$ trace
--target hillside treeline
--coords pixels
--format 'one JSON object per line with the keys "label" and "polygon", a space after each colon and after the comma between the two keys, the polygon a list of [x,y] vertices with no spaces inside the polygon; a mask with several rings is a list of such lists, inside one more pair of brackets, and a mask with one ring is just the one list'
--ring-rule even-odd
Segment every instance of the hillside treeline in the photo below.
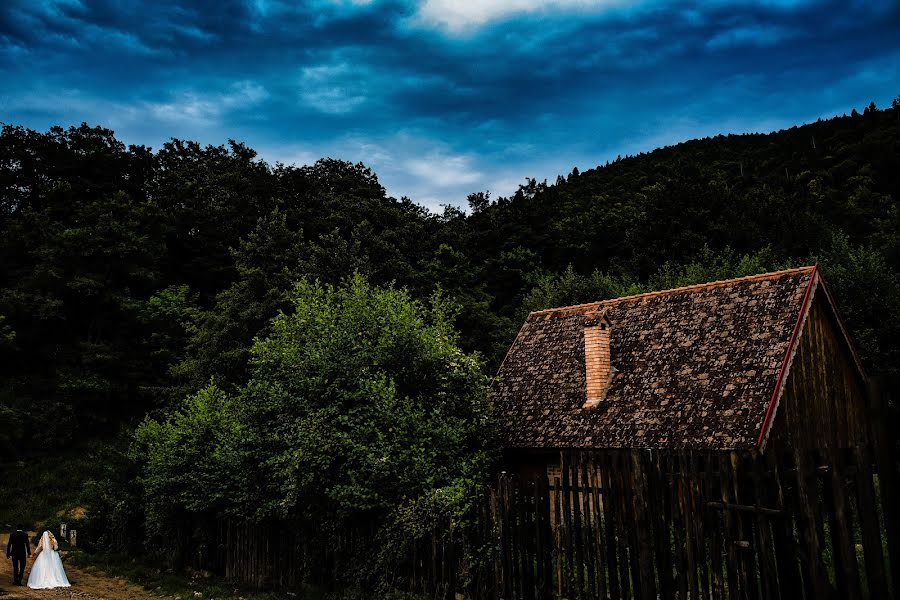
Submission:
{"label": "hillside treeline", "polygon": [[206,147],[175,139],[157,150],[122,144],[109,129],[85,125],[39,132],[8,124],[0,132],[0,431],[7,456],[65,443],[74,437],[109,432],[180,400],[211,383],[228,392],[253,382],[251,346],[272,333],[272,318],[296,310],[292,293],[298,281],[336,284],[357,273],[370,284],[405,289],[412,299],[426,301],[438,290],[451,302],[461,350],[482,354],[485,374],[492,373],[528,310],[808,263],[822,264],[871,373],[897,374],[900,359],[900,102],[889,109],[874,108],[766,135],[729,135],[690,141],[544,182],[528,180],[510,197],[493,199],[486,191],[468,196],[469,211],[450,208],[434,215],[408,199],[390,198],[369,167],[328,158],[303,167],[266,164],[242,143]]}

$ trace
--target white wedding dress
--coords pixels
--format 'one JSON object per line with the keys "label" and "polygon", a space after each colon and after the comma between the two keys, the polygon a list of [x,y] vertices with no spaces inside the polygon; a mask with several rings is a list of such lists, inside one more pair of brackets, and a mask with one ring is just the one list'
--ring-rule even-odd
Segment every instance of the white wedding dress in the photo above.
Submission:
{"label": "white wedding dress", "polygon": [[49,536],[49,532],[44,531],[40,545],[41,550],[32,565],[27,584],[30,589],[45,589],[61,587],[70,587],[61,559],[57,551],[52,546]]}

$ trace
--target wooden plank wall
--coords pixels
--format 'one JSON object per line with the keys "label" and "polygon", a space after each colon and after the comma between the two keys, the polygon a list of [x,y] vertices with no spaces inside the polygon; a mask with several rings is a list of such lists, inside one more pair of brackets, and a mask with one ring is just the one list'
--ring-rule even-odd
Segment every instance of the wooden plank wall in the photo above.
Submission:
{"label": "wooden plank wall", "polygon": [[[630,450],[566,453],[555,476],[520,477],[503,473],[478,506],[467,538],[447,522],[411,545],[409,560],[396,566],[396,587],[437,599],[476,598],[518,600],[554,598],[578,600],[613,599],[644,600],[667,599],[738,600],[889,599],[896,598],[898,543],[892,516],[899,505],[896,465],[892,458],[879,460],[869,445],[845,449],[754,452],[706,452]],[[262,587],[289,589],[308,583],[336,581],[348,556],[321,556],[297,534],[275,524],[253,525],[230,523],[223,527],[223,571],[230,579]],[[343,546],[352,554],[352,540]]]}
{"label": "wooden plank wall", "polygon": [[500,525],[494,560],[497,585],[456,589],[463,597],[520,599],[561,598],[585,600],[605,598],[648,599],[814,599],[895,598],[890,573],[889,533],[885,527],[886,498],[881,498],[877,463],[869,447],[840,450],[771,452],[765,456],[744,452],[709,453],[633,451],[609,451],[566,455],[560,476],[552,481],[545,477],[523,480],[507,474],[499,479],[491,498],[492,511]]}
{"label": "wooden plank wall", "polygon": [[799,339],[798,346],[787,377],[783,394],[778,406],[767,447],[783,449],[844,448],[868,443],[870,437],[871,409],[867,400],[866,386],[854,363],[850,349],[841,335],[833,314],[823,294],[817,294]]}

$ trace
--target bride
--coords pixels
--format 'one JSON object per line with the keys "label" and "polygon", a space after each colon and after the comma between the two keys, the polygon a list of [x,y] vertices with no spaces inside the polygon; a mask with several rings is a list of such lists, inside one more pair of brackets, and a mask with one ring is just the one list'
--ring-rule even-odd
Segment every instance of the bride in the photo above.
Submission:
{"label": "bride", "polygon": [[70,587],[61,559],[58,553],[58,544],[52,533],[45,531],[34,553],[36,557],[32,565],[27,585],[33,589],[44,589],[60,587]]}

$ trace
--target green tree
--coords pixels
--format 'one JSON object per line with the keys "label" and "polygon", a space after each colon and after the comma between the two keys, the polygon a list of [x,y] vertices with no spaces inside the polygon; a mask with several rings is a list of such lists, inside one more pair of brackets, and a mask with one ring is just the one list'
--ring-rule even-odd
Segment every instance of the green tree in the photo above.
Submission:
{"label": "green tree", "polygon": [[[139,467],[148,527],[158,548],[173,552],[166,544],[173,532],[226,513],[256,519],[271,517],[291,520],[323,535],[321,545],[340,543],[336,532],[369,532],[383,528],[379,539],[396,539],[397,528],[407,527],[411,535],[423,522],[410,522],[408,516],[464,515],[472,496],[463,492],[481,484],[490,458],[490,412],[479,358],[460,351],[452,324],[453,310],[446,300],[437,295],[425,306],[400,289],[373,287],[357,274],[338,287],[301,281],[291,293],[292,309],[275,317],[267,336],[253,343],[249,383],[229,394],[212,384],[186,400],[179,408],[158,420],[148,419],[136,431],[132,454]],[[365,578],[373,576],[363,560],[351,576]],[[358,550],[375,553],[378,548],[369,545]]]}
{"label": "green tree", "polygon": [[238,278],[226,289],[218,293],[212,308],[192,312],[186,324],[189,337],[183,361],[175,367],[174,372],[181,382],[195,388],[211,378],[220,382],[244,383],[250,347],[256,335],[264,335],[268,323],[280,310],[289,308],[288,296],[295,282],[304,276],[308,268],[308,253],[304,244],[303,232],[291,228],[284,213],[277,209],[258,220],[253,230],[231,250]]}

